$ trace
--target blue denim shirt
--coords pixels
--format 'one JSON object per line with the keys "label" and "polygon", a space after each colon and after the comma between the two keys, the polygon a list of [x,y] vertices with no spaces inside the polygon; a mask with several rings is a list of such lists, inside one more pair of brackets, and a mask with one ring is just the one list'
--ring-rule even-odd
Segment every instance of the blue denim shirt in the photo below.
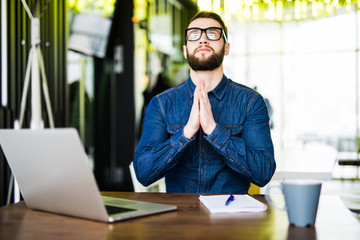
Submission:
{"label": "blue denim shirt", "polygon": [[190,77],[187,81],[154,97],[146,110],[143,133],[135,154],[134,165],[137,178],[145,187],[165,176],[167,192],[210,193],[234,193],[243,194],[247,192],[251,182],[259,186],[264,186],[269,182],[276,168],[273,146],[270,133],[268,112],[262,96],[253,90],[243,85],[233,82],[224,75],[217,87],[208,93],[216,126],[211,134],[207,135],[200,129],[193,139],[187,139],[182,132],[188,120],[193,102],[195,86]]}

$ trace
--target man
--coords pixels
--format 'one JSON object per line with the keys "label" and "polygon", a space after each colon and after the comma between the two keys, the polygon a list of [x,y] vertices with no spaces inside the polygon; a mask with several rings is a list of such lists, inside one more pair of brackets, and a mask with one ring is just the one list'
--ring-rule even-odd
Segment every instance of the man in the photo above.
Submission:
{"label": "man", "polygon": [[270,136],[269,119],[265,103],[261,95],[247,87],[232,81],[224,75],[222,62],[224,55],[228,55],[230,46],[227,40],[227,29],[220,16],[211,12],[200,12],[194,16],[185,32],[185,45],[183,49],[184,55],[190,66],[190,75],[187,81],[154,97],[149,104],[145,117],[144,130],[135,154],[134,167],[138,180],[146,186],[166,176],[166,186],[167,192],[214,193],[235,193],[242,194],[247,193],[251,182],[259,186],[264,186],[269,182],[276,168],[272,141]]}

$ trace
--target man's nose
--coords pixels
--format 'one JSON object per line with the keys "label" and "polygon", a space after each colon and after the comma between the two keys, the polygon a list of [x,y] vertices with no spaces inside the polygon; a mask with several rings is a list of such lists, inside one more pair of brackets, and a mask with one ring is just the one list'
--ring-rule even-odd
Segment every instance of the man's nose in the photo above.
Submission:
{"label": "man's nose", "polygon": [[202,32],[201,36],[199,40],[199,43],[203,44],[207,44],[208,43],[208,39],[205,32]]}

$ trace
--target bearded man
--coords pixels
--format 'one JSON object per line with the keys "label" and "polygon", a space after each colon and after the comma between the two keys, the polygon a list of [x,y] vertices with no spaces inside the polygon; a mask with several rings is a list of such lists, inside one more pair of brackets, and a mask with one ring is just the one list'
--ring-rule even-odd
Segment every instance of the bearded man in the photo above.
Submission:
{"label": "bearded man", "polygon": [[190,67],[190,76],[186,81],[175,87],[161,93],[152,99],[145,114],[143,133],[135,154],[134,165],[137,178],[142,185],[147,186],[161,178],[165,177],[167,192],[247,194],[251,182],[259,186],[267,185],[274,173],[276,166],[269,124],[269,117],[264,99],[259,93],[241,84],[235,83],[223,74],[223,57],[229,54],[230,46],[227,37],[227,29],[221,17],[217,13],[201,11],[193,17],[185,31],[185,44],[183,48],[184,56],[187,60]]}

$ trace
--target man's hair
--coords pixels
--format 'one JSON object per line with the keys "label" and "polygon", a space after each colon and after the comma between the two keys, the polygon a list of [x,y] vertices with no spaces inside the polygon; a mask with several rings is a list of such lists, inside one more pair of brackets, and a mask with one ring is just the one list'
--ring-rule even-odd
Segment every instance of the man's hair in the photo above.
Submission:
{"label": "man's hair", "polygon": [[227,28],[224,22],[220,16],[214,12],[208,11],[200,11],[191,19],[188,25],[196,19],[201,18],[208,18],[212,19],[216,21],[221,25],[225,32],[226,36],[228,36]]}

